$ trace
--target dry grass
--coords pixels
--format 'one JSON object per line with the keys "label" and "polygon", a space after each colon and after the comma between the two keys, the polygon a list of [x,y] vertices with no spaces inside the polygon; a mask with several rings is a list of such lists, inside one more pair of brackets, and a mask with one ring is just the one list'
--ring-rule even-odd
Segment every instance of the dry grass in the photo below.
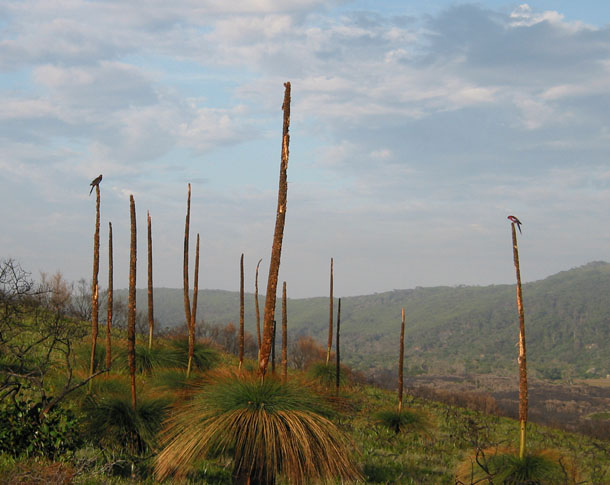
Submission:
{"label": "dry grass", "polygon": [[251,479],[253,483],[273,483],[278,475],[297,485],[312,481],[356,480],[362,477],[350,458],[352,446],[338,428],[330,421],[315,394],[301,385],[284,384],[268,376],[263,382],[255,375],[237,375],[218,372],[210,376],[206,385],[188,401],[179,406],[167,422],[162,438],[165,447],[158,456],[155,471],[157,478],[162,479],[172,475],[185,477],[195,460],[223,455],[229,455],[233,461],[233,477],[237,482]]}

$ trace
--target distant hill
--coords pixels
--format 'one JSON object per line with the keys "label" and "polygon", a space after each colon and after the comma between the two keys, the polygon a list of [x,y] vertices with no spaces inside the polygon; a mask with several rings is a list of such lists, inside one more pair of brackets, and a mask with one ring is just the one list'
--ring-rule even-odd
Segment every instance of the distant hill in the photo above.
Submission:
{"label": "distant hill", "polygon": [[[409,374],[440,373],[460,374],[466,372],[501,373],[515,370],[517,354],[518,320],[516,307],[515,285],[493,285],[421,288],[398,290],[370,295],[342,298],[341,330],[342,354],[344,361],[365,372],[396,367],[401,307],[406,309],[405,364]],[[604,377],[610,373],[610,263],[594,262],[584,266],[561,272],[542,280],[525,284],[523,291],[526,325],[528,367],[536,375],[547,378],[572,377]],[[328,297],[288,300],[289,334],[291,338],[308,333],[325,343],[328,329]],[[239,323],[239,293],[219,290],[204,290],[199,292],[199,316],[208,324],[225,324],[231,321]],[[183,289],[155,288],[155,317],[166,328],[184,323]],[[253,333],[255,326],[254,294],[246,294],[246,328]],[[137,308],[146,309],[146,290],[137,290]],[[262,313],[265,296],[259,295]],[[277,316],[281,308],[278,301]]]}

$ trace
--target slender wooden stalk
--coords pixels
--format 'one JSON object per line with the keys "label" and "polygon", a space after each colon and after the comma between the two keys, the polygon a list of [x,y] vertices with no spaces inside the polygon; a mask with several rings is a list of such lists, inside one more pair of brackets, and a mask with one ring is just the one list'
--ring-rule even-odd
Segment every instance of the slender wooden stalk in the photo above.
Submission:
{"label": "slender wooden stalk", "polygon": [[106,368],[110,370],[112,357],[111,352],[111,335],[113,312],[113,246],[112,223],[109,221],[109,258],[108,281],[107,313],[106,343]]}
{"label": "slender wooden stalk", "polygon": [[132,404],[135,411],[136,408],[135,357],[135,334],[136,312],[136,274],[137,252],[136,216],[134,196],[130,194],[130,210],[131,232],[130,254],[129,275],[128,308],[128,359],[131,381],[131,386]]}
{"label": "slender wooden stalk", "polygon": [[330,267],[330,287],[329,310],[329,321],[328,340],[326,361],[326,365],[329,365],[333,336],[333,301],[334,303],[333,294],[333,258],[331,258]]}
{"label": "slender wooden stalk", "polygon": [[336,334],[336,395],[339,396],[340,378],[340,325],[341,303],[341,298],[339,298],[338,301],[337,317]]}
{"label": "slender wooden stalk", "polygon": [[260,354],[261,342],[261,332],[260,317],[260,313],[258,293],[258,276],[260,263],[262,262],[262,257],[258,262],[256,267],[255,286],[255,300],[256,316],[257,334],[257,338],[258,350]]}
{"label": "slender wooden stalk", "polygon": [[[99,330],[99,326],[98,322],[99,312],[98,306],[99,300],[98,273],[99,275],[99,248],[100,244],[99,237],[100,215],[100,191],[99,184],[95,185],[96,193],[96,217],[94,239],[93,269],[92,284],[92,305],[91,324],[92,328],[91,345],[91,351],[89,376],[92,376],[95,370],[95,357],[97,341]],[[89,382],[89,392],[92,388],[92,379]]]}
{"label": "slender wooden stalk", "polygon": [[272,342],[271,356],[272,368],[272,373],[275,374],[275,366],[276,344],[276,335],[277,323],[275,319],[273,322],[272,337],[273,341]]}
{"label": "slender wooden stalk", "polygon": [[404,343],[405,321],[405,312],[404,307],[401,310],[401,325],[400,342],[400,346],[398,368],[398,413],[400,414],[402,410],[403,400],[404,374],[403,375],[404,361]]}
{"label": "slender wooden stalk", "polygon": [[276,219],[273,242],[270,261],[264,315],[263,331],[261,349],[259,356],[259,375],[264,379],[269,360],[272,345],[277,289],[277,283],[279,271],[287,202],[287,170],[289,155],[289,136],[290,114],[291,88],[290,83],[286,81],[283,105],[283,128],[280,173]]}
{"label": "slender wooden stalk", "polygon": [[240,260],[240,313],[239,348],[239,369],[241,370],[243,364],[244,356],[244,342],[245,338],[244,321],[244,260],[244,255],[242,252]]}
{"label": "slender wooden stalk", "polygon": [[199,274],[200,236],[198,232],[196,242],[196,254],[195,258],[194,281],[193,295],[191,316],[191,320],[189,323],[189,349],[187,371],[187,377],[189,377],[192,369],[192,365],[194,354],[194,349],[196,326],[196,321],[198,298],[198,284]]}
{"label": "slender wooden stalk", "polygon": [[[189,295],[189,281],[188,277],[189,273],[188,265],[189,249],[189,234],[190,216],[191,194],[191,186],[189,182],[188,186],[187,197],[187,209],[185,223],[185,225],[183,259],[183,286],[184,300],[185,318],[188,334],[188,341],[189,347],[187,359],[190,359],[191,349],[194,349],[194,337],[191,331],[191,309]],[[188,365],[187,363],[187,376],[189,375],[190,365],[190,360]]]}
{"label": "slender wooden stalk", "polygon": [[149,334],[149,339],[148,346],[151,350],[153,341],[154,327],[154,319],[153,296],[153,284],[152,239],[152,234],[151,219],[149,211],[147,211],[148,241],[148,312]]}
{"label": "slender wooden stalk", "polygon": [[285,384],[287,381],[287,298],[286,283],[284,280],[283,284],[282,301],[282,354],[281,358],[282,372],[282,382]]}
{"label": "slender wooden stalk", "polygon": [[515,223],[511,223],[513,250],[513,256],[517,282],[517,305],[519,316],[519,355],[518,359],[519,367],[519,409],[520,431],[520,448],[519,455],[522,460],[524,458],[526,449],[526,431],[528,416],[528,390],[526,360],[526,352],[525,331],[523,302],[518,249]]}

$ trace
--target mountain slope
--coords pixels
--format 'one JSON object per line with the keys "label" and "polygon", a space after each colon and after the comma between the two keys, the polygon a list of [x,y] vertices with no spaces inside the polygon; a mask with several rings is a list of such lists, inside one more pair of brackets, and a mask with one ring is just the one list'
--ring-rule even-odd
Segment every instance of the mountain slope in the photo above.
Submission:
{"label": "mountain slope", "polygon": [[[398,290],[371,295],[342,298],[342,354],[346,362],[362,370],[370,370],[395,367],[398,353],[397,347],[401,306],[406,309],[405,360],[409,373],[433,372],[458,373],[470,371],[498,373],[515,367],[518,323],[514,285],[493,285],[483,287],[469,286],[421,288]],[[591,376],[604,377],[610,373],[610,263],[594,262],[523,286],[529,368],[543,376]],[[308,333],[325,343],[328,323],[328,297],[288,300],[289,332],[291,339]],[[209,324],[224,324],[239,321],[239,293],[218,290],[203,290],[199,296],[199,314]],[[157,288],[155,292],[155,315],[163,326],[182,324],[184,320],[182,289]],[[246,294],[246,328],[252,332],[255,327],[254,295]],[[146,291],[138,290],[138,308],[145,308]],[[261,309],[264,300],[260,295]]]}

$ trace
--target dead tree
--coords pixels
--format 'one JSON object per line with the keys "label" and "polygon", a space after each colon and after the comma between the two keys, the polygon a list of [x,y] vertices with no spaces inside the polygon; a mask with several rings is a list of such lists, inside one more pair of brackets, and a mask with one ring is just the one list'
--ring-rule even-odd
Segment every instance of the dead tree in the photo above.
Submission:
{"label": "dead tree", "polygon": [[287,202],[287,170],[289,155],[289,136],[290,114],[291,88],[290,83],[286,81],[283,105],[283,126],[280,173],[276,219],[270,262],[265,305],[262,342],[261,350],[259,356],[259,372],[262,379],[264,379],[271,351],[273,336],[273,327],[277,290],[277,283],[279,271]]}
{"label": "dead tree", "polygon": [[136,388],[135,375],[136,371],[135,360],[135,338],[136,316],[136,271],[137,247],[136,224],[136,219],[135,202],[132,194],[130,196],[130,210],[131,232],[130,253],[129,276],[128,305],[128,359],[131,382],[131,386],[132,404],[135,411],[136,407]]}

